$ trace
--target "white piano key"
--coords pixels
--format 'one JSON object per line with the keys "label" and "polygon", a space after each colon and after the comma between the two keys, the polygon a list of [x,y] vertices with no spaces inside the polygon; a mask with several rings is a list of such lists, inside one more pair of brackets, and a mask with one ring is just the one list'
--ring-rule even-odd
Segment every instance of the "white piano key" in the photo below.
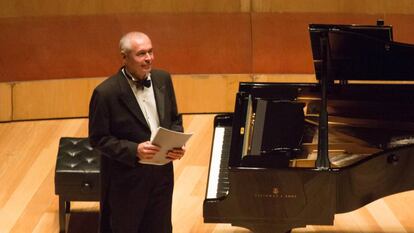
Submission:
{"label": "white piano key", "polygon": [[212,152],[210,166],[210,170],[208,180],[207,194],[206,198],[208,199],[213,198],[217,198],[218,183],[219,177],[221,158],[221,153],[223,145],[224,136],[225,128],[223,127],[217,127],[216,126],[214,135]]}

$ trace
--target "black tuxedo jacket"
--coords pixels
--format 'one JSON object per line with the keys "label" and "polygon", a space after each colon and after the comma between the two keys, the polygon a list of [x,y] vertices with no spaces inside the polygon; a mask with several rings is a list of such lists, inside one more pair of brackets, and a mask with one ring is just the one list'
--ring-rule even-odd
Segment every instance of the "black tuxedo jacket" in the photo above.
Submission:
{"label": "black tuxedo jacket", "polygon": [[[131,168],[136,166],[138,160],[136,156],[137,148],[138,143],[150,140],[151,132],[129,84],[120,70],[117,74],[107,79],[95,88],[91,99],[89,113],[89,137],[91,145],[99,150],[104,155],[115,161],[116,170],[120,170]],[[151,70],[151,78],[155,96],[160,125],[162,127],[178,131],[183,131],[182,123],[182,119],[177,110],[176,101],[172,81],[170,76],[167,72],[159,70]]]}
{"label": "black tuxedo jacket", "polygon": [[[140,167],[137,156],[137,144],[149,140],[151,135],[150,129],[128,82],[121,70],[118,73],[110,77],[95,88],[92,95],[89,108],[89,137],[90,143],[101,155],[102,194],[101,205],[101,211],[105,212],[106,191],[110,185],[115,186],[119,192],[125,191],[134,185],[134,175],[139,174],[137,171]],[[151,70],[151,77],[157,108],[160,124],[160,126],[173,130],[179,131],[183,131],[182,123],[182,119],[177,110],[176,101],[172,81],[170,76],[167,72],[159,70]],[[111,193],[111,198],[117,198],[116,195]]]}

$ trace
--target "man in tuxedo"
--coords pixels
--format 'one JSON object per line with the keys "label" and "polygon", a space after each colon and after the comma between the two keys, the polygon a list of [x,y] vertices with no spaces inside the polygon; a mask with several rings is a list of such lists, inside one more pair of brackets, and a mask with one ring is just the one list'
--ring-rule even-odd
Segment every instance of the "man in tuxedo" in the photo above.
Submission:
{"label": "man in tuxedo", "polygon": [[[159,126],[177,131],[183,132],[182,119],[177,110],[176,101],[171,77],[166,71],[151,69],[154,58],[151,40],[146,34],[139,32],[129,32],[120,39],[120,50],[124,66],[114,75],[104,81],[96,87],[91,98],[89,112],[89,137],[90,143],[102,157],[101,164],[102,185],[100,231],[118,233],[172,233],[171,213],[173,184],[174,180],[172,162],[162,165],[155,165],[141,164],[139,160],[152,158],[160,149],[157,145],[151,144],[150,139]],[[166,155],[171,161],[182,158],[185,152],[185,147],[171,149]]]}

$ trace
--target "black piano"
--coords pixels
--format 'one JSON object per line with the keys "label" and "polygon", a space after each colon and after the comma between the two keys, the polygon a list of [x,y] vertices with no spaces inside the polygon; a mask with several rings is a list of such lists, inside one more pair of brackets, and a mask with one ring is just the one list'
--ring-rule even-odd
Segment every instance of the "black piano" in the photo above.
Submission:
{"label": "black piano", "polygon": [[414,84],[409,81],[414,80],[414,46],[393,41],[392,27],[377,24],[371,26],[310,24],[309,29],[317,83],[240,83],[233,113],[217,115],[214,122],[214,131],[206,194],[203,206],[204,223],[230,223],[235,226],[247,228],[254,232],[272,232],[276,233],[289,232],[294,228],[310,225],[332,225],[335,214],[352,211],[385,196],[414,189]]}

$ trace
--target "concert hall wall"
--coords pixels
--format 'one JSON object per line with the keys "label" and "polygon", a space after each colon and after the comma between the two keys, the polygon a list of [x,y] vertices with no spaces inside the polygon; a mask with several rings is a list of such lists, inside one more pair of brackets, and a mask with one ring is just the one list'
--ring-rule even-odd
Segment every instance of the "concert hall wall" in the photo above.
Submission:
{"label": "concert hall wall", "polygon": [[[234,95],[239,81],[314,81],[309,38],[307,27],[309,23],[374,24],[379,17],[394,26],[394,39],[401,42],[414,43],[414,15],[414,1],[404,0],[397,1],[377,0],[314,0],[311,5],[308,0],[226,0],[225,4],[220,0],[140,0],[105,1],[93,0],[76,4],[72,1],[40,0],[15,0],[0,2],[0,76],[0,121],[53,118],[80,117],[87,115],[87,106],[91,90],[104,78],[114,73],[120,66],[121,62],[117,46],[120,36],[127,31],[136,30],[146,32],[152,38],[156,57],[155,66],[170,71],[175,82],[180,111],[184,113],[217,112],[232,111]],[[205,95],[220,96],[221,103],[213,102]]]}

